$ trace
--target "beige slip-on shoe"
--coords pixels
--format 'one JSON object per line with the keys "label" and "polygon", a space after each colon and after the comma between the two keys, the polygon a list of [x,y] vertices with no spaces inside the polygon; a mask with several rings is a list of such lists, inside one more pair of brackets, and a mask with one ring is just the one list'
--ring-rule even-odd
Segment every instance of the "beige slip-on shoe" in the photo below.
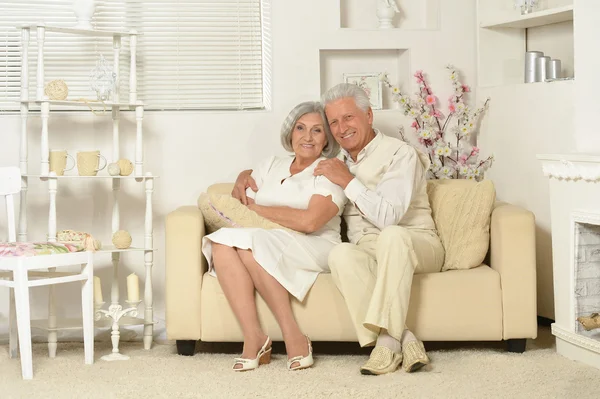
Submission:
{"label": "beige slip-on shoe", "polygon": [[379,375],[394,372],[399,366],[403,359],[402,353],[397,353],[386,347],[382,346],[376,346],[371,353],[368,361],[360,369],[362,375]]}
{"label": "beige slip-on shoe", "polygon": [[403,359],[403,369],[407,372],[413,372],[417,370],[430,363],[430,361],[426,353],[423,343],[420,341],[411,341],[407,343],[402,345]]}

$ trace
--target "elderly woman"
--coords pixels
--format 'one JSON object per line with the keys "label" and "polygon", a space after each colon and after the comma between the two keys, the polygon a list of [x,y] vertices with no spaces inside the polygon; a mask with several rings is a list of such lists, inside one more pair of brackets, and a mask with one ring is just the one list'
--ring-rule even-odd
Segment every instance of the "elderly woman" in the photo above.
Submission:
{"label": "elderly woman", "polygon": [[203,252],[207,259],[212,274],[216,276],[243,331],[244,343],[242,358],[235,358],[233,369],[237,371],[250,370],[270,361],[271,341],[262,329],[258,319],[255,301],[255,288],[264,299],[273,313],[281,329],[288,356],[287,368],[293,370],[309,367],[313,364],[311,340],[302,333],[292,313],[290,294],[302,302],[320,272],[329,272],[328,254],[335,245],[341,242],[340,231],[341,216],[346,200],[343,190],[323,176],[314,176],[313,172],[319,161],[336,155],[339,148],[328,127],[322,105],[317,102],[304,102],[295,107],[286,118],[281,129],[282,146],[294,155],[279,157],[271,156],[252,171],[248,171],[256,184],[255,190],[247,188],[248,207],[264,217],[292,230],[248,228],[223,228],[203,238]]}

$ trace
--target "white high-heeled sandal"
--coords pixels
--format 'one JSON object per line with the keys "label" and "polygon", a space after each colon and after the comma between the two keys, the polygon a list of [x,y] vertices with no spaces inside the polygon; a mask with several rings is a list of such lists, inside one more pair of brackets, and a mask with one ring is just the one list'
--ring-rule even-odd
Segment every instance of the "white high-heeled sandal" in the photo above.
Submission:
{"label": "white high-heeled sandal", "polygon": [[[232,368],[235,371],[245,371],[252,370],[258,368],[262,364],[266,364],[270,363],[271,357],[271,353],[272,349],[270,346],[267,350],[267,347],[271,341],[268,335],[264,344],[259,351],[255,359],[235,358],[235,362]],[[234,367],[239,364],[243,365],[239,369]]]}
{"label": "white high-heeled sandal", "polygon": [[[307,356],[297,356],[292,358],[287,361],[287,367],[289,371],[304,369],[309,367],[314,364],[312,344],[309,337],[307,335],[306,337],[308,344],[309,352]],[[298,363],[298,365],[294,367],[291,366],[295,363]]]}

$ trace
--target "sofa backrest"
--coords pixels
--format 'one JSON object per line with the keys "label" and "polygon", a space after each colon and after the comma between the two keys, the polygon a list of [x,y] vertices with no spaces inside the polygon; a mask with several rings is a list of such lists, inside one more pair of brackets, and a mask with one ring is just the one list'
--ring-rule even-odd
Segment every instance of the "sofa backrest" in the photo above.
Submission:
{"label": "sofa backrest", "polygon": [[[477,182],[472,180],[458,179],[449,179],[445,180],[427,180],[428,188],[427,186],[428,195],[430,195],[441,186],[446,186],[451,185],[455,187],[467,189],[473,187]],[[207,193],[212,194],[229,194],[233,191],[234,183],[217,183],[208,187]]]}
{"label": "sofa backrest", "polygon": [[[474,180],[454,179],[446,180],[427,180],[427,193],[429,197],[434,221],[439,235],[446,250],[446,259],[443,270],[466,269],[479,266],[488,252],[490,232],[490,222],[491,214],[495,200],[495,190],[492,182],[488,180],[478,182]],[[209,194],[216,194],[229,195],[234,187],[233,183],[219,183],[210,186],[207,190]],[[342,222],[342,240],[347,242],[346,225]]]}

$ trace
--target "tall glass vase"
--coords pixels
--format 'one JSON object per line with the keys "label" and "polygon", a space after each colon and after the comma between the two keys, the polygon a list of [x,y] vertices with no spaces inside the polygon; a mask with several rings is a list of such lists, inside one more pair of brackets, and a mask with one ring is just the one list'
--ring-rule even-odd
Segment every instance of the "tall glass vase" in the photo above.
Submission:
{"label": "tall glass vase", "polygon": [[100,57],[96,64],[95,68],[90,72],[90,81],[91,87],[96,93],[98,101],[109,101],[116,84],[116,75],[113,69],[101,54]]}
{"label": "tall glass vase", "polygon": [[526,15],[532,13],[537,8],[538,2],[537,0],[516,0],[515,3],[515,7],[519,9],[521,14],[522,15]]}

